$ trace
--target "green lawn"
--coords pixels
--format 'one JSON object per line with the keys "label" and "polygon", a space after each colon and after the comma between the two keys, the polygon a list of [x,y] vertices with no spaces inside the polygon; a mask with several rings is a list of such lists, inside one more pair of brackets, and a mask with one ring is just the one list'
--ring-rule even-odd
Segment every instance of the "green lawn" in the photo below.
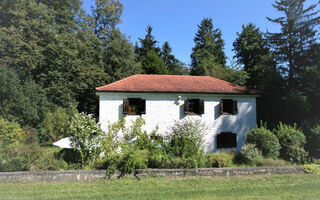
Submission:
{"label": "green lawn", "polygon": [[267,175],[263,176],[228,178],[195,178],[191,177],[183,178],[166,178],[162,177],[150,178],[144,178],[140,181],[133,179],[125,179],[106,181],[83,182],[55,183],[0,183],[0,200],[19,199],[23,200],[34,199],[45,200],[54,199],[65,200],[78,199],[103,200],[110,199],[114,200],[119,199],[175,199],[220,199],[218,200],[227,199],[233,200],[246,199],[255,199],[259,200],[264,199],[272,200],[295,199],[306,199],[310,200],[315,199],[320,199],[320,175]]}

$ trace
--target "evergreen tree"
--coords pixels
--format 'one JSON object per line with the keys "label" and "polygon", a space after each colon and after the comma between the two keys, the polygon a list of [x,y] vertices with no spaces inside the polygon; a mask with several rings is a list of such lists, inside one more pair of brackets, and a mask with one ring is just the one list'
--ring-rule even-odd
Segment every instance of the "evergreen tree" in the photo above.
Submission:
{"label": "evergreen tree", "polygon": [[198,30],[194,39],[195,46],[192,50],[191,58],[192,60],[191,67],[192,65],[191,74],[196,75],[210,75],[208,74],[214,75],[214,67],[225,67],[226,61],[226,57],[223,50],[224,48],[224,42],[221,37],[221,31],[218,29],[213,29],[212,19],[204,18],[198,26]]}
{"label": "evergreen tree", "polygon": [[[284,92],[284,83],[280,73],[276,71],[276,65],[272,54],[267,46],[267,41],[263,37],[263,33],[254,25],[251,23],[245,26],[242,26],[242,32],[237,34],[238,36],[233,44],[237,63],[243,65],[245,71],[248,72],[249,77],[246,84],[247,87],[257,89],[261,92],[261,97],[257,99],[258,120],[262,120],[268,123],[268,125],[272,127],[278,124],[279,119],[283,120],[284,116],[283,115],[284,102],[281,97]],[[274,116],[274,113],[278,113],[277,117]]]}
{"label": "evergreen tree", "polygon": [[153,30],[152,26],[148,25],[146,29],[147,33],[143,39],[141,38],[139,38],[140,44],[141,42],[141,46],[142,47],[138,48],[138,53],[139,57],[147,54],[148,51],[153,51],[158,54],[160,54],[160,48],[155,45],[159,42],[158,41],[157,42],[152,34],[152,30]]}
{"label": "evergreen tree", "polygon": [[287,123],[302,122],[300,121],[312,116],[311,108],[313,107],[308,96],[306,88],[303,88],[303,82],[309,78],[305,76],[307,72],[313,64],[312,59],[312,47],[316,46],[317,36],[317,27],[320,23],[319,9],[316,12],[317,5],[313,4],[306,8],[304,6],[306,0],[278,0],[272,6],[284,14],[284,16],[274,19],[267,18],[268,20],[281,26],[281,32],[277,33],[268,33],[266,34],[273,51],[279,64],[278,69],[282,74],[286,81],[284,93],[281,94],[285,102],[281,113],[286,113],[282,120]]}
{"label": "evergreen tree", "polygon": [[149,74],[168,74],[168,71],[163,60],[159,57],[158,53],[153,50],[150,50],[145,53],[147,54],[142,56],[141,55],[140,60],[144,73]]}
{"label": "evergreen tree", "polygon": [[172,53],[172,49],[169,44],[170,43],[166,41],[163,45],[160,53],[161,55],[161,57],[165,63],[166,67],[170,74],[179,74],[177,75],[187,74],[187,70],[179,60],[175,58],[175,57]]}
{"label": "evergreen tree", "polygon": [[155,45],[159,42],[157,42],[152,34],[152,27],[148,25],[146,29],[147,33],[143,39],[139,38],[141,45],[140,47],[136,46],[135,48],[140,62],[142,66],[143,72],[143,73],[150,74],[167,74],[169,73],[166,67],[165,62],[161,59],[160,54],[160,48]]}
{"label": "evergreen tree", "polygon": [[267,33],[267,36],[276,55],[277,55],[277,59],[281,65],[280,69],[287,78],[288,80],[288,89],[297,89],[301,83],[302,77],[308,62],[310,48],[316,41],[316,31],[315,27],[319,25],[320,21],[319,10],[315,11],[317,5],[313,4],[306,8],[304,8],[305,0],[278,0],[273,5],[278,11],[284,13],[284,16],[275,19],[267,18],[268,20],[281,26],[281,32],[277,33]]}
{"label": "evergreen tree", "polygon": [[242,32],[237,34],[238,36],[233,44],[234,48],[235,56],[234,56],[239,64],[243,65],[244,71],[248,72],[249,78],[247,79],[246,86],[250,88],[254,88],[262,90],[266,87],[266,78],[265,80],[266,73],[271,73],[275,72],[275,68],[276,64],[273,59],[273,55],[272,54],[267,46],[267,41],[263,38],[263,34],[254,24],[250,23],[246,26],[242,25]]}

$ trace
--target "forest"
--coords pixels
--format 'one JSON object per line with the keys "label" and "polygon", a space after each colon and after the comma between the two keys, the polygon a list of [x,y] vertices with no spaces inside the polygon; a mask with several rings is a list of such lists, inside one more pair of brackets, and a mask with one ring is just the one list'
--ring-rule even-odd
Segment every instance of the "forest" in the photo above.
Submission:
{"label": "forest", "polygon": [[[90,15],[81,8],[82,0],[0,0],[0,126],[13,129],[19,126],[43,146],[47,145],[68,135],[66,122],[74,112],[83,112],[98,117],[98,98],[95,93],[95,87],[110,83],[134,74],[164,74],[212,76],[240,85],[260,91],[261,95],[257,100],[258,120],[263,122],[271,129],[276,127],[280,122],[301,127],[318,123],[320,118],[320,26],[319,2],[306,7],[305,0],[275,0],[273,6],[282,17],[271,19],[267,15],[265,19],[281,26],[280,32],[263,32],[254,23],[243,24],[233,45],[234,56],[232,64],[227,64],[222,33],[219,27],[214,27],[214,19],[206,18],[199,22],[193,41],[194,45],[191,56],[191,63],[183,63],[176,58],[169,43],[160,44],[153,35],[152,30],[157,24],[148,25],[144,31],[146,36],[133,43],[118,29],[124,7],[120,0],[96,0]],[[13,126],[5,125],[10,122],[14,122]]]}

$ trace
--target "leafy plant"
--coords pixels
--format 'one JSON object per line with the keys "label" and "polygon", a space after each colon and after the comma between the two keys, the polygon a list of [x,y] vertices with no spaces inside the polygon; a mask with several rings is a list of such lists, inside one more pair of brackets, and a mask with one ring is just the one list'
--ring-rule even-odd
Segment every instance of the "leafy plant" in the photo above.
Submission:
{"label": "leafy plant", "polygon": [[303,148],[303,147],[305,143],[305,137],[303,133],[300,129],[298,129],[296,123],[292,126],[283,124],[280,122],[275,132],[279,140],[281,147],[280,152],[280,156],[286,160],[300,163],[304,163],[307,159],[307,155]]}
{"label": "leafy plant", "polygon": [[320,172],[320,165],[314,164],[306,164],[302,166],[305,172],[309,174],[318,174],[319,176]]}
{"label": "leafy plant", "polygon": [[244,164],[248,164],[255,165],[257,160],[258,159],[262,157],[262,152],[253,144],[248,143],[243,145],[240,152],[236,155],[236,161],[239,163]]}
{"label": "leafy plant", "polygon": [[272,132],[267,129],[265,125],[261,124],[261,127],[253,129],[247,133],[247,143],[255,145],[255,147],[261,151],[263,156],[268,157],[275,158],[279,156],[279,152],[280,146],[279,142],[277,138]]}
{"label": "leafy plant", "polygon": [[44,142],[51,143],[59,140],[60,139],[68,136],[71,120],[73,116],[76,112],[76,108],[75,107],[71,107],[66,109],[61,107],[59,107],[53,112],[47,112],[41,126],[42,126],[42,132],[43,132],[41,140]]}
{"label": "leafy plant", "polygon": [[223,152],[219,152],[221,153],[215,153],[207,154],[206,157],[206,167],[219,167],[217,168],[225,167],[229,167],[233,166],[233,160],[235,156],[235,154],[231,152],[229,153]]}
{"label": "leafy plant", "polygon": [[191,157],[195,155],[199,155],[203,141],[203,139],[206,129],[205,125],[200,121],[198,120],[193,121],[191,120],[181,120],[183,121],[178,121],[173,125],[169,131],[167,138],[168,144],[168,149],[169,153],[175,156],[182,157]]}
{"label": "leafy plant", "polygon": [[81,156],[81,163],[84,165],[88,164],[89,167],[93,165],[95,161],[102,151],[102,146],[101,141],[107,136],[100,127],[100,124],[96,123],[95,118],[91,115],[87,115],[83,113],[76,113],[72,119],[70,127],[70,139],[72,147],[80,152]]}

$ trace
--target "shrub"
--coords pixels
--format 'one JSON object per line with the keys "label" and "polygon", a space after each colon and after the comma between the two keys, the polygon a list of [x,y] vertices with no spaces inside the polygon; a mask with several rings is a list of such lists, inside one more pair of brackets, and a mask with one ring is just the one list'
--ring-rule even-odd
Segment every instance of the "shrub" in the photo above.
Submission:
{"label": "shrub", "polygon": [[306,138],[306,143],[305,148],[309,153],[310,156],[314,158],[320,158],[320,120],[316,120],[314,121],[304,121],[302,124],[303,130],[305,134]]}
{"label": "shrub", "polygon": [[179,121],[174,124],[171,128],[168,134],[167,141],[168,139],[168,149],[169,153],[175,156],[187,158],[188,157],[192,157],[196,155],[200,155],[201,150],[201,146],[203,142],[203,137],[205,133],[206,130],[205,125],[198,120],[194,121],[188,120],[182,120],[184,121]]}
{"label": "shrub", "polygon": [[51,143],[58,140],[68,136],[71,120],[73,116],[76,112],[75,108],[72,107],[67,109],[59,107],[53,112],[47,112],[43,121],[41,125],[42,129],[41,130],[42,134],[40,139],[42,143]]}
{"label": "shrub", "polygon": [[307,136],[307,143],[306,147],[307,147],[309,152],[312,157],[316,158],[320,158],[320,124],[317,124],[312,128],[310,132]]}
{"label": "shrub", "polygon": [[279,140],[281,147],[280,152],[280,156],[284,159],[288,161],[291,161],[300,163],[304,163],[307,159],[307,155],[303,148],[303,146],[305,143],[305,137],[301,130],[297,128],[296,124],[293,125],[293,126],[282,124],[281,121],[275,132]]}
{"label": "shrub", "polygon": [[142,169],[147,168],[147,151],[145,150],[139,150],[135,149],[132,145],[128,145],[128,146],[124,148],[122,155],[121,155],[119,164],[118,168],[121,173],[121,177],[122,176],[125,174],[129,174],[135,171],[135,169]]}
{"label": "shrub", "polygon": [[39,157],[32,163],[31,170],[59,170],[63,169],[64,170],[68,169],[68,165],[63,159],[58,157],[59,154],[58,153],[59,149],[53,148],[40,148],[38,153]]}
{"label": "shrub", "polygon": [[304,164],[309,162],[308,155],[308,154],[304,149],[304,148],[296,146],[288,146],[290,147],[286,147],[286,151],[282,154],[283,158],[284,159],[288,161],[293,162],[300,164]]}
{"label": "shrub", "polygon": [[306,173],[311,174],[315,174],[319,175],[320,173],[320,165],[312,164],[305,164],[307,165],[303,165],[303,168]]}
{"label": "shrub", "polygon": [[173,157],[171,158],[169,163],[170,163],[168,168],[173,168],[171,169],[177,168],[181,168],[188,169],[197,168],[201,166],[198,156],[195,156],[186,158],[182,157]]}
{"label": "shrub", "polygon": [[219,167],[217,168],[225,167],[229,167],[233,166],[233,162],[235,155],[234,153],[230,153],[223,152],[219,153],[215,153],[207,154],[206,157],[206,167]]}
{"label": "shrub", "polygon": [[265,158],[261,157],[257,159],[256,158],[255,164],[256,162],[256,166],[286,166],[290,165],[290,163],[281,159]]}
{"label": "shrub", "polygon": [[7,158],[0,156],[0,171],[8,172],[15,171],[25,171],[29,170],[30,166],[27,158],[18,156],[20,157]]}
{"label": "shrub", "polygon": [[102,146],[101,141],[107,136],[100,127],[100,124],[96,123],[96,121],[92,115],[87,115],[83,113],[78,113],[74,115],[71,121],[70,129],[69,130],[71,144],[74,149],[79,151],[81,156],[81,163],[90,167],[92,167],[95,161],[102,151]]}
{"label": "shrub", "polygon": [[169,156],[164,150],[159,148],[159,149],[151,151],[148,152],[148,158],[147,156],[148,162],[148,167],[151,168],[169,168]]}
{"label": "shrub", "polygon": [[74,149],[62,149],[57,153],[57,157],[60,158],[61,158],[70,165],[77,163],[81,163],[81,156],[79,151]]}
{"label": "shrub", "polygon": [[19,124],[15,122],[11,122],[4,119],[0,118],[0,148],[5,148],[9,145],[11,145],[15,143],[19,143],[23,136],[24,132],[20,127],[20,125]]}
{"label": "shrub", "polygon": [[256,164],[256,160],[262,157],[262,154],[260,150],[253,144],[249,144],[244,144],[241,149],[241,150],[236,156],[236,161],[241,164],[247,164],[254,165]]}
{"label": "shrub", "polygon": [[279,156],[279,152],[280,146],[279,142],[276,136],[264,126],[263,125],[260,127],[252,130],[247,133],[247,143],[252,144],[253,144],[262,152],[263,156],[268,157],[275,158]]}
{"label": "shrub", "polygon": [[113,153],[114,154],[110,154],[103,159],[99,159],[95,164],[95,168],[100,169],[105,169],[106,171],[106,176],[109,180],[112,176],[117,170],[119,166],[119,162],[120,156],[119,154]]}

